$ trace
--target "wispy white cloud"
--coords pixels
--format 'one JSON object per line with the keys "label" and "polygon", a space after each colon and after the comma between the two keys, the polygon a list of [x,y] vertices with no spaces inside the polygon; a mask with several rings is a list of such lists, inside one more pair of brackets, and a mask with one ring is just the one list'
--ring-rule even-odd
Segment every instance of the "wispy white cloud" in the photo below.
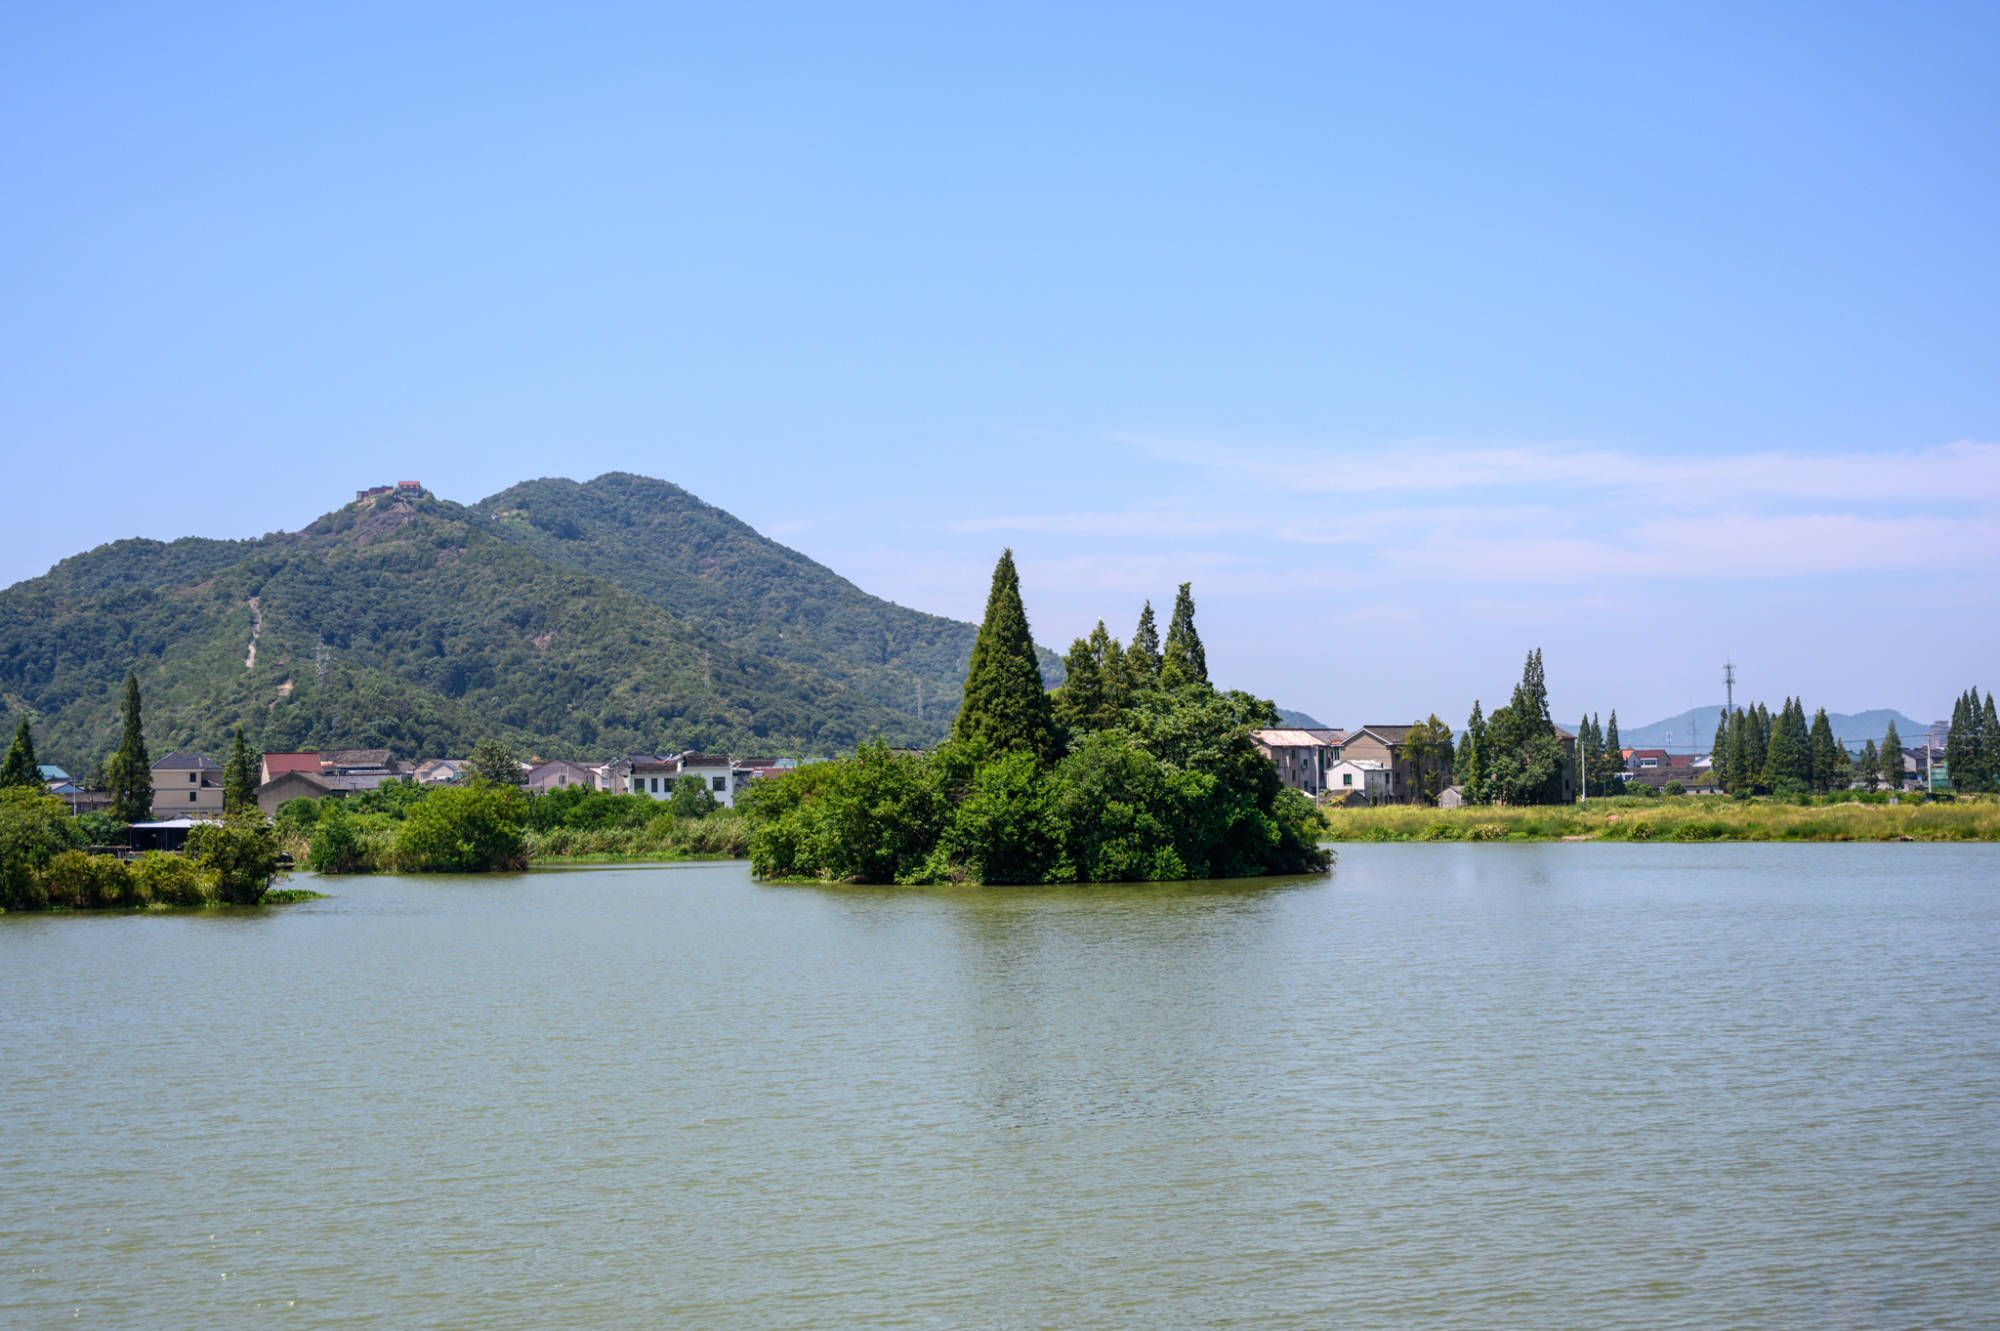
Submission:
{"label": "wispy white cloud", "polygon": [[1143,435],[1122,435],[1121,441],[1141,448],[1157,458],[1259,480],[1293,492],[1365,494],[1395,491],[1417,493],[1547,488],[1570,492],[1614,492],[1675,507],[1713,503],[1724,497],[1866,504],[1898,503],[1945,505],[2000,501],[2000,444],[1967,440],[1924,449],[1827,456],[1796,452],[1636,454],[1583,445],[1468,445],[1420,439],[1368,448],[1256,448]]}

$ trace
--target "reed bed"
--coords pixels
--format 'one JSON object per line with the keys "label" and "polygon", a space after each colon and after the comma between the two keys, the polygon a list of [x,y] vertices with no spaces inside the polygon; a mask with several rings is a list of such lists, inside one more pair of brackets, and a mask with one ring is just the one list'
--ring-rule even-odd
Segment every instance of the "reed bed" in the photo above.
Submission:
{"label": "reed bed", "polygon": [[1765,799],[1737,800],[1726,797],[1686,797],[1680,798],[1595,800],[1581,806],[1513,807],[1486,806],[1449,810],[1410,806],[1321,810],[1324,837],[1336,841],[1542,841],[1568,839],[1693,842],[1700,841],[2000,841],[2000,798],[1962,798],[1947,802],[1849,802],[1805,804]]}

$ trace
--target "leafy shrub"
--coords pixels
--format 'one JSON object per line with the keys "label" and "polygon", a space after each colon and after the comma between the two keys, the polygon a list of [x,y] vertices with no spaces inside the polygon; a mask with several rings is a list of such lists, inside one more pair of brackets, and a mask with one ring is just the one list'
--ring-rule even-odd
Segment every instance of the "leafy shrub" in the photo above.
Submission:
{"label": "leafy shrub", "polygon": [[177,906],[201,906],[215,899],[214,880],[193,862],[180,855],[156,851],[142,853],[130,867],[135,893],[142,899],[161,904]]}
{"label": "leafy shrub", "polygon": [[222,903],[233,905],[257,905],[280,874],[280,852],[276,834],[270,822],[253,808],[247,811],[234,813],[222,822],[203,823],[190,830],[185,853],[213,883],[216,896]]}
{"label": "leafy shrub", "polygon": [[[360,833],[351,817],[338,801],[330,801],[308,826],[309,838],[306,866],[315,873],[342,874],[353,872],[363,864],[363,847]],[[292,806],[307,801],[290,801],[279,810],[281,815]]]}
{"label": "leafy shrub", "polygon": [[43,893],[48,906],[78,909],[94,909],[138,903],[133,880],[124,863],[113,855],[93,855],[81,850],[66,850],[53,857],[41,872]]}
{"label": "leafy shrub", "polygon": [[526,854],[518,806],[521,796],[509,789],[477,785],[454,789],[435,789],[411,806],[393,845],[395,866],[413,872],[482,872],[526,867]]}
{"label": "leafy shrub", "polygon": [[1480,842],[1506,840],[1508,833],[1506,827],[1501,824],[1488,822],[1474,825],[1467,833],[1467,839]]}
{"label": "leafy shrub", "polygon": [[48,903],[40,878],[42,870],[61,852],[82,847],[82,835],[60,799],[35,786],[17,786],[0,789],[0,908],[11,910],[36,910]]}

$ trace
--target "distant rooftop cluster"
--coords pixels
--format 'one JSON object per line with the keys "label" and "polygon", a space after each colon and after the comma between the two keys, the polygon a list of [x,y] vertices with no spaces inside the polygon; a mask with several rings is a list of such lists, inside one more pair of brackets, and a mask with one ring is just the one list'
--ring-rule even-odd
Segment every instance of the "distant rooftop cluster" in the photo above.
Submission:
{"label": "distant rooftop cluster", "polygon": [[419,481],[407,480],[390,485],[385,484],[357,490],[356,495],[357,502],[392,493],[402,497],[415,497],[423,495],[423,487]]}

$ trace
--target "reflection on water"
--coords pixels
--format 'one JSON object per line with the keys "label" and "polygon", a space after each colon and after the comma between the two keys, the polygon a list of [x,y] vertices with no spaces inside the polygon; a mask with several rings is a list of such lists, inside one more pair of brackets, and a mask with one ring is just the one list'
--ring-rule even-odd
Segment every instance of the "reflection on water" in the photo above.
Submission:
{"label": "reflection on water", "polygon": [[928,891],[759,887],[734,863],[532,874],[510,880],[335,880],[331,900],[231,916],[0,917],[0,1324],[241,1325],[278,1312],[303,1324],[653,1326],[1983,1326],[2000,1303],[2000,1097],[2000,852],[1987,846],[1345,846],[1333,878],[1170,886]]}

